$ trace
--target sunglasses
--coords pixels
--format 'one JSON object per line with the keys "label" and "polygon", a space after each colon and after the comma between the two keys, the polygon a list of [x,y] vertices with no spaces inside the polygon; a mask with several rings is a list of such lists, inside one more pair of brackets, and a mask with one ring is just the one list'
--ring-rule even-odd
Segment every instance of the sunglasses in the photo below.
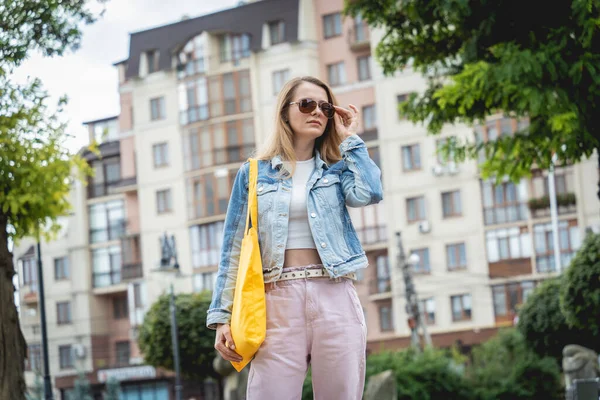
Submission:
{"label": "sunglasses", "polygon": [[314,100],[308,98],[306,99],[302,99],[297,102],[290,102],[289,105],[297,104],[300,112],[305,113],[309,113],[313,112],[316,108],[318,106],[326,117],[331,120],[335,114],[335,109],[333,104],[323,101],[318,102]]}

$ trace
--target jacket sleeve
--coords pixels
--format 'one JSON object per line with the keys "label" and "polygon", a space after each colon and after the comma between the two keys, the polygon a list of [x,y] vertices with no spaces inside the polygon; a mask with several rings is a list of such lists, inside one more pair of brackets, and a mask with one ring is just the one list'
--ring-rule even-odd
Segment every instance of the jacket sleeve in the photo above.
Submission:
{"label": "jacket sleeve", "polygon": [[248,198],[248,183],[249,163],[245,162],[237,172],[228,206],[224,226],[221,253],[216,282],[211,304],[207,313],[207,327],[215,330],[218,323],[230,323],[233,301],[233,297],[236,284],[241,246],[245,228]]}
{"label": "jacket sleeve", "polygon": [[344,164],[341,176],[341,183],[346,205],[350,207],[361,207],[380,202],[383,198],[383,190],[381,180],[381,172],[379,168],[370,158],[364,141],[357,135],[352,135],[344,140],[339,146]]}

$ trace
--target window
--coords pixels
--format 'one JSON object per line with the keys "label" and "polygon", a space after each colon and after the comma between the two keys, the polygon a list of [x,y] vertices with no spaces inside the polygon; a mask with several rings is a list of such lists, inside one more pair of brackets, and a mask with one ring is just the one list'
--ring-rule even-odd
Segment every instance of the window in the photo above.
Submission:
{"label": "window", "polygon": [[[551,222],[546,224],[538,224],[534,225],[534,242],[536,258],[536,263],[538,272],[552,272],[556,271],[556,265],[554,255],[554,242]],[[580,248],[580,240],[579,229],[577,225],[577,220],[571,221],[559,221],[558,223],[560,254],[562,268],[568,267],[575,253]]]}
{"label": "window", "polygon": [[198,225],[190,227],[190,237],[192,252],[192,264],[194,268],[213,266],[218,265],[220,255],[224,225],[223,221],[219,221],[210,224]]}
{"label": "window", "polygon": [[[567,186],[567,182],[565,174],[555,174],[554,178],[555,180],[555,190],[556,194],[568,194]],[[546,175],[544,178],[544,195],[549,197],[549,179]]]}
{"label": "window", "polygon": [[353,38],[356,43],[361,43],[369,40],[368,30],[368,26],[360,14],[355,17],[353,25]]}
{"label": "window", "polygon": [[327,65],[327,71],[329,84],[332,86],[337,86],[342,85],[346,83],[346,78],[344,62],[340,62],[336,63]]}
{"label": "window", "polygon": [[363,81],[371,79],[371,70],[370,66],[371,60],[371,55],[360,57],[359,57],[357,61],[358,63],[358,77],[359,81]]}
{"label": "window", "polygon": [[130,353],[130,341],[120,341],[115,343],[116,361],[116,366],[124,366],[129,365]]}
{"label": "window", "polygon": [[27,371],[32,371],[36,372],[37,371],[42,372],[41,355],[42,349],[40,344],[29,344],[28,347],[28,355],[26,361],[26,365],[25,367]]}
{"label": "window", "polygon": [[511,228],[486,231],[486,246],[489,263],[502,260],[506,260],[524,258],[529,258],[531,255],[531,237],[526,227],[521,228],[517,227]]}
{"label": "window", "polygon": [[459,243],[457,244],[446,245],[446,249],[447,261],[448,270],[453,271],[451,270],[463,269],[467,267],[465,244],[463,243]]}
{"label": "window", "polygon": [[154,121],[158,120],[162,120],[166,118],[166,106],[164,97],[157,97],[159,98],[154,98],[150,100],[151,116],[151,120]]}
{"label": "window", "polygon": [[429,253],[429,248],[423,248],[421,249],[416,249],[411,251],[411,255],[416,254],[419,258],[419,262],[413,266],[413,271],[418,274],[421,273],[430,273],[431,269]]}
{"label": "window", "polygon": [[92,250],[93,283],[93,287],[96,288],[105,287],[119,283],[122,281],[122,270],[121,247],[120,245],[116,246],[105,247]]}
{"label": "window", "polygon": [[401,114],[399,106],[407,101],[408,101],[410,95],[407,93],[408,94],[403,94],[397,95],[397,96],[398,116],[400,120],[404,120],[406,119],[402,113]]}
{"label": "window", "polygon": [[54,259],[54,266],[55,280],[61,280],[68,279],[69,277],[69,268],[68,257],[60,257],[62,258],[58,258]]}
{"label": "window", "polygon": [[62,324],[68,324],[72,323],[71,307],[71,303],[68,301],[64,302],[58,302],[56,303],[57,313],[57,324],[61,325]]}
{"label": "window", "polygon": [[277,21],[269,23],[269,27],[270,39],[271,45],[274,45],[285,42],[285,26],[284,21]]}
{"label": "window", "polygon": [[453,162],[454,158],[454,152],[450,153],[447,158],[443,156],[442,148],[451,140],[455,140],[453,137],[452,138],[448,138],[440,139],[436,141],[436,155],[438,164],[443,165],[444,165],[448,162]]}
{"label": "window", "polygon": [[383,306],[379,306],[379,310],[380,328],[381,332],[386,332],[393,331],[393,324],[392,307],[389,305],[385,305]]}
{"label": "window", "polygon": [[493,301],[494,305],[495,318],[508,316],[513,317],[517,312],[520,305],[524,303],[533,291],[535,284],[533,281],[525,281],[521,282],[517,282],[492,286]]}
{"label": "window", "polygon": [[72,350],[72,346],[70,345],[61,345],[63,346],[59,346],[59,361],[60,369],[66,369],[71,368],[74,366]]}
{"label": "window", "polygon": [[94,175],[89,180],[90,184],[88,190],[88,197],[92,198],[94,197],[103,196],[108,194],[108,188],[112,185],[119,182],[121,180],[120,159],[119,157],[108,157],[103,159],[92,162],[91,165],[94,171]]}
{"label": "window", "polygon": [[113,141],[119,139],[119,128],[117,119],[113,119],[105,121],[93,123],[94,138],[97,143],[103,143]]}
{"label": "window", "polygon": [[217,272],[208,272],[206,273],[199,273],[194,275],[193,282],[194,291],[197,292],[208,291],[213,292],[216,281],[217,276]]}
{"label": "window", "polygon": [[[381,171],[381,162],[380,155],[379,146],[369,146],[367,150],[370,158],[379,168]],[[383,173],[382,171],[382,175],[383,177]]]}
{"label": "window", "polygon": [[323,16],[323,25],[324,37],[325,39],[341,35],[342,31],[341,15],[339,12],[337,13],[330,14]]}
{"label": "window", "polygon": [[121,391],[123,396],[122,399],[127,400],[136,400],[140,399],[147,400],[161,400],[170,398],[170,388],[168,383],[163,381],[156,381],[151,383],[133,384],[129,383],[122,386]]}
{"label": "window", "polygon": [[276,96],[282,88],[283,86],[289,79],[290,72],[289,69],[283,69],[285,70],[274,71],[272,75],[273,92]]}
{"label": "window", "polygon": [[250,37],[246,34],[227,34],[221,36],[219,46],[220,48],[221,62],[233,62],[236,66],[242,58],[246,58],[250,56]]}
{"label": "window", "polygon": [[376,258],[377,280],[377,293],[382,293],[391,292],[391,282],[390,271],[389,260],[387,255],[381,255]]}
{"label": "window", "polygon": [[412,222],[421,221],[426,219],[425,200],[423,196],[411,198],[406,199],[407,213],[407,220],[409,223]]}
{"label": "window", "polygon": [[376,124],[376,118],[375,105],[369,105],[363,107],[362,112],[364,131],[368,131],[376,129],[377,125]]}
{"label": "window", "polygon": [[415,145],[402,146],[402,163],[404,171],[412,171],[421,169],[420,148],[420,144],[413,144]]}
{"label": "window", "polygon": [[202,218],[226,213],[232,185],[236,174],[232,171],[218,171],[218,174],[210,173],[189,179],[187,186],[189,202],[189,215],[193,218]]}
{"label": "window", "polygon": [[167,166],[169,162],[168,157],[168,143],[164,142],[165,143],[153,144],[154,168],[160,167]]}
{"label": "window", "polygon": [[481,181],[484,212],[484,221],[486,225],[495,224],[525,220],[528,215],[527,208],[525,204],[528,197],[524,181],[516,185],[511,182],[505,182],[496,186],[492,181]]}
{"label": "window", "polygon": [[30,286],[30,289],[37,291],[38,285],[37,262],[37,258],[28,257],[22,259],[22,284],[25,286]]}
{"label": "window", "polygon": [[166,189],[164,190],[160,190],[156,192],[156,197],[157,213],[160,214],[172,211],[172,198],[170,189]]}
{"label": "window", "polygon": [[147,66],[148,74],[150,74],[157,71],[158,69],[158,52],[155,50],[150,50],[152,51],[147,51],[146,54]]}
{"label": "window", "polygon": [[121,200],[114,200],[109,202],[93,204],[89,208],[90,242],[97,243],[116,240],[122,237],[125,232],[125,217],[124,202]]}
{"label": "window", "polygon": [[254,149],[255,145],[254,130],[254,123],[252,118],[230,121],[223,123],[218,123],[189,130],[187,135],[184,139],[188,144],[185,149],[185,155],[186,169],[193,170],[211,166],[240,162],[248,158]]}
{"label": "window", "polygon": [[442,197],[443,213],[444,218],[456,216],[460,216],[462,213],[461,201],[460,190],[442,193]]}
{"label": "window", "polygon": [[422,318],[426,325],[431,325],[435,324],[435,301],[433,298],[429,298],[420,301],[420,310]]}
{"label": "window", "polygon": [[471,301],[471,294],[463,294],[461,295],[451,296],[452,317],[454,322],[471,320],[472,316]]}
{"label": "window", "polygon": [[113,297],[113,319],[123,319],[128,318],[129,314],[128,309],[128,303],[127,296],[120,296],[116,297]]}
{"label": "window", "polygon": [[145,294],[143,290],[142,284],[136,282],[133,286],[133,294],[134,308],[139,309],[139,308],[143,308],[145,305]]}
{"label": "window", "polygon": [[386,242],[387,238],[385,211],[383,203],[371,205],[366,207],[354,208],[349,208],[349,214],[360,242],[364,245],[368,245],[378,243],[382,243]]}
{"label": "window", "polygon": [[183,125],[199,121],[203,121],[209,118],[208,79],[203,76],[196,79],[184,81],[179,84],[180,114],[180,123]]}

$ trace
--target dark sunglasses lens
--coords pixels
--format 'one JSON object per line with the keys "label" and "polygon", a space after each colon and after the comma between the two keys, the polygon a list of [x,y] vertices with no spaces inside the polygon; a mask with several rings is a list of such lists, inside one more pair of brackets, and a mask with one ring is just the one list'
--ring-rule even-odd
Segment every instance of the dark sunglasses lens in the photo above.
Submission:
{"label": "dark sunglasses lens", "polygon": [[308,99],[304,99],[300,101],[299,106],[299,110],[303,113],[309,113],[315,110],[315,109],[317,105],[316,101]]}
{"label": "dark sunglasses lens", "polygon": [[328,118],[332,118],[335,112],[335,110],[332,104],[328,103],[322,103],[320,106],[321,109],[324,115]]}

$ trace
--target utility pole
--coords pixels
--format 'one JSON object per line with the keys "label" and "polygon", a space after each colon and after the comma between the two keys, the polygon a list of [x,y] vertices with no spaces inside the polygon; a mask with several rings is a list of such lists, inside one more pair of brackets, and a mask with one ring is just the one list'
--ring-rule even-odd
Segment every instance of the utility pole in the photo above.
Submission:
{"label": "utility pole", "polygon": [[422,348],[420,341],[419,330],[423,333],[425,343],[428,347],[432,345],[431,339],[422,318],[418,298],[412,278],[411,267],[418,262],[418,256],[413,257],[407,262],[402,243],[401,232],[396,232],[397,245],[398,251],[398,258],[397,263],[402,272],[405,286],[406,312],[408,316],[408,324],[411,330],[411,345],[416,349],[421,350]]}
{"label": "utility pole", "polygon": [[175,400],[182,400],[182,391],[180,365],[180,360],[178,338],[178,331],[176,315],[176,308],[174,291],[174,287],[171,282],[170,291],[170,302],[171,324],[172,345],[173,351],[174,362],[176,375],[175,388]]}
{"label": "utility pole", "polygon": [[48,346],[45,303],[43,272],[42,264],[41,243],[40,244],[41,239],[38,239],[37,244],[37,262],[38,284],[39,285],[38,289],[40,312],[41,326],[42,346],[44,370],[43,383],[44,381],[44,400],[53,400],[52,387],[49,367]]}
{"label": "utility pole", "polygon": [[554,257],[556,272],[562,273],[562,269],[560,251],[559,234],[558,223],[557,204],[555,182],[555,165],[557,158],[556,154],[553,154],[548,175],[548,188],[550,204],[551,222],[553,237]]}

